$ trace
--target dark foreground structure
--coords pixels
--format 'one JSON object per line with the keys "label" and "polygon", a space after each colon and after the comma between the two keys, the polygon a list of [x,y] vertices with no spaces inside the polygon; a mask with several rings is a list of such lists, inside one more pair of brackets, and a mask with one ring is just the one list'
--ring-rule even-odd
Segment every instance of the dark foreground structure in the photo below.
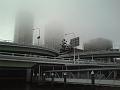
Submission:
{"label": "dark foreground structure", "polygon": [[[119,60],[116,59],[120,57],[120,51],[112,50],[106,50],[90,52],[77,52],[75,61],[73,59],[73,53],[59,56],[59,53],[55,51],[42,47],[33,46],[16,44],[14,43],[4,42],[0,42],[0,74],[1,88],[4,90],[3,88],[12,88],[12,90],[14,90],[13,87],[15,88],[20,87],[24,90],[31,90],[35,88],[36,88],[36,90],[41,88],[45,90],[50,89],[54,90],[52,89],[59,90],[65,88],[65,90],[68,89],[76,88],[86,90],[94,90],[90,88],[94,88],[98,90],[109,88],[115,88],[115,89],[119,88],[120,84],[120,65]],[[94,83],[91,81],[92,77],[91,72],[95,72],[93,74]],[[6,85],[7,87],[4,86]]]}
{"label": "dark foreground structure", "polygon": [[[0,81],[14,81],[12,82],[17,81],[28,81],[28,82],[30,81],[31,73],[31,69],[32,67],[37,65],[38,62],[41,63],[43,62],[44,63],[42,59],[44,59],[48,57],[50,58],[51,57],[55,57],[59,55],[60,54],[54,51],[43,47],[30,45],[26,45],[14,43],[6,42],[0,42]],[[40,60],[41,58],[41,62]]]}
{"label": "dark foreground structure", "polygon": [[60,83],[54,83],[52,86],[51,83],[47,83],[43,85],[39,85],[34,83],[35,84],[30,84],[22,83],[18,82],[20,83],[11,83],[7,82],[9,83],[0,83],[1,84],[0,89],[1,90],[119,90],[120,88],[120,87],[106,86],[94,85],[90,85],[78,84],[80,85],[74,84],[68,84],[65,86],[64,84]]}

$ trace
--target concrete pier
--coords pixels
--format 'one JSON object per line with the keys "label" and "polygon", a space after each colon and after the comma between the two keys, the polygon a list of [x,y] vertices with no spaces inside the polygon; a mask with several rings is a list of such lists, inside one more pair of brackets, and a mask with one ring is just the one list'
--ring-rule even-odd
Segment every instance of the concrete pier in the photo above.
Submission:
{"label": "concrete pier", "polygon": [[27,69],[26,72],[26,82],[31,82],[31,69]]}

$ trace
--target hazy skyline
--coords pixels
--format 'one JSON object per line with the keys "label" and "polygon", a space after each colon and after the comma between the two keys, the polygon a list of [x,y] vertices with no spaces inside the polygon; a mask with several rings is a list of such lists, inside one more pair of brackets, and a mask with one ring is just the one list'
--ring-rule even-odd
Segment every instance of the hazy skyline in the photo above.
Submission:
{"label": "hazy skyline", "polygon": [[0,0],[0,39],[7,40],[11,40],[13,41],[15,25],[15,18],[16,12],[20,9],[24,9],[34,13],[35,20],[34,21],[34,27],[38,27],[38,25],[41,29],[41,35],[42,35],[41,39],[43,40],[43,34],[45,29],[45,25],[51,22],[56,21],[63,24],[65,32],[68,33],[74,32],[77,35],[75,36],[80,36],[80,47],[82,47],[81,43],[82,44],[87,41],[94,38],[101,37],[109,39],[113,41],[114,47],[120,48],[120,39],[119,41],[120,35],[119,36],[120,30],[120,0]]}
{"label": "hazy skyline", "polygon": [[33,43],[33,29],[32,31],[33,27],[33,21],[34,23],[33,19],[33,15],[32,17],[31,13],[25,12],[19,12],[18,14],[17,12],[15,23],[14,38],[14,43],[23,44],[28,45],[32,45]]}
{"label": "hazy skyline", "polygon": [[63,27],[60,23],[56,22],[52,22],[48,23],[45,27],[44,36],[44,46],[48,48],[53,49],[57,51],[60,51],[61,47],[61,43],[64,38],[64,32]]}

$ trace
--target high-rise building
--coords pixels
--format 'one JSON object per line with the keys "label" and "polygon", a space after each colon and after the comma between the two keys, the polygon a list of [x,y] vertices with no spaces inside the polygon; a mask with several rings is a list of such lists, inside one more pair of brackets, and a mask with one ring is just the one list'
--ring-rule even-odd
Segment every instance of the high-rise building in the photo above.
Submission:
{"label": "high-rise building", "polygon": [[53,23],[46,25],[45,32],[44,41],[45,47],[49,48],[50,49],[57,50],[55,51],[60,51],[62,40],[64,39],[64,35],[63,26],[61,24],[54,22]]}
{"label": "high-rise building", "polygon": [[33,29],[32,31],[33,25],[33,17],[31,13],[27,12],[19,12],[18,14],[17,12],[15,27],[14,39],[14,43],[23,44],[28,45],[32,45],[33,41]]}
{"label": "high-rise building", "polygon": [[95,38],[97,39],[93,39],[85,43],[84,44],[84,50],[87,51],[95,51],[98,50],[96,51],[101,50],[109,50],[113,48],[113,44],[112,41],[104,38]]}

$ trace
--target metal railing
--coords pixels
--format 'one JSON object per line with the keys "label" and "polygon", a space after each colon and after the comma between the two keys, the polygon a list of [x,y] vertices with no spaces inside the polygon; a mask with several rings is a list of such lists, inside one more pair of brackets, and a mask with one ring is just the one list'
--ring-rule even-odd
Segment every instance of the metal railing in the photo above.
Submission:
{"label": "metal railing", "polygon": [[[80,52],[76,52],[76,56],[81,55],[79,56],[90,55],[99,55],[103,54],[101,55],[108,54],[120,54],[120,51],[116,50],[101,50],[99,51],[90,51]],[[63,57],[68,57],[73,56],[73,53],[68,53],[70,54],[60,55]]]}
{"label": "metal railing", "polygon": [[[51,62],[50,61],[58,62],[62,62],[69,63],[73,64],[73,59],[69,58],[65,58],[55,57],[43,56],[37,55],[27,54],[13,53],[4,52],[0,52],[0,57],[3,56],[7,56],[3,58],[7,58],[8,56],[8,58],[13,57],[11,58],[15,57],[19,59],[22,59],[29,60],[27,59],[31,60],[31,59],[35,61],[35,60],[39,61],[44,60]],[[120,63],[112,62],[105,62],[97,61],[93,60],[95,61],[84,59],[80,59],[78,60],[77,60],[75,64],[89,64],[102,65],[100,64],[107,65],[119,65]]]}
{"label": "metal railing", "polygon": [[14,46],[27,47],[34,48],[43,49],[44,47],[45,50],[49,50],[49,51],[58,53],[60,53],[52,49],[50,49],[46,47],[34,45],[27,45],[15,43],[11,42],[6,40],[7,41],[0,41],[0,45],[5,45]]}

